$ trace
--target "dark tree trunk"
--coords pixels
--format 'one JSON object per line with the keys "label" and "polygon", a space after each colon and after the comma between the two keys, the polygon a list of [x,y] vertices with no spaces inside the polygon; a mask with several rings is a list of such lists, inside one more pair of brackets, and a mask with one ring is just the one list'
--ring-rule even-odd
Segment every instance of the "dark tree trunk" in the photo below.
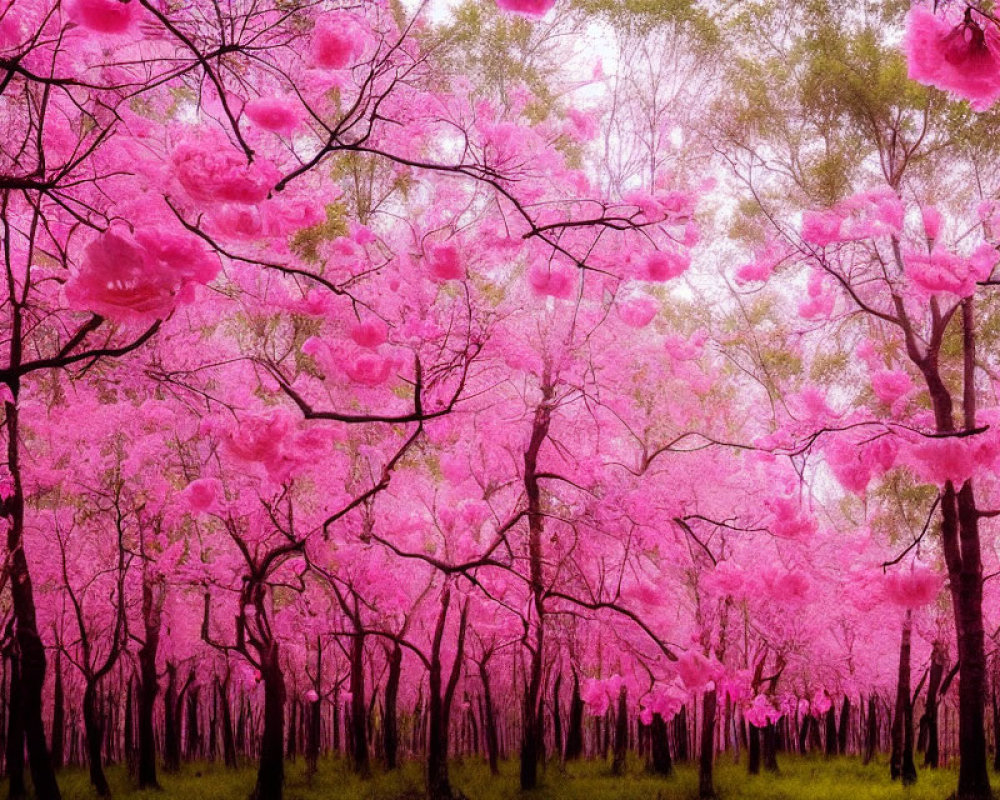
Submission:
{"label": "dark tree trunk", "polygon": [[285,686],[279,658],[279,647],[277,642],[272,642],[261,653],[260,669],[264,687],[264,716],[259,765],[255,787],[250,796],[251,800],[281,800],[284,780],[284,720]]}
{"label": "dark tree trunk", "polygon": [[365,777],[370,776],[370,768],[367,731],[367,718],[365,702],[364,649],[364,634],[356,629],[351,644],[350,671],[351,707],[350,720],[352,765],[356,773]]}
{"label": "dark tree trunk", "polygon": [[939,697],[939,692],[944,674],[945,661],[946,657],[943,646],[936,641],[933,647],[925,706],[921,727],[925,734],[925,745],[924,766],[935,769],[939,766],[938,707]]}
{"label": "dark tree trunk", "polygon": [[53,712],[51,738],[51,759],[53,768],[58,770],[64,765],[65,707],[65,700],[61,659],[61,652],[57,652],[55,667],[55,677],[53,699]]}
{"label": "dark tree trunk", "polygon": [[130,677],[125,690],[126,694],[126,703],[124,715],[124,731],[123,731],[127,772],[131,778],[137,778],[137,753],[135,742],[134,696],[135,692],[134,678]]}
{"label": "dark tree trunk", "polygon": [[831,700],[831,704],[825,715],[825,756],[832,757],[837,754],[837,739],[836,716],[835,703]]}
{"label": "dark tree trunk", "polygon": [[321,728],[321,707],[322,701],[318,698],[310,702],[308,707],[309,717],[306,751],[307,775],[311,778],[317,771],[320,748]]}
{"label": "dark tree trunk", "polygon": [[996,687],[996,678],[994,678],[994,688],[992,694],[992,706],[994,734],[994,771],[1000,771],[1000,704],[998,701]]}
{"label": "dark tree trunk", "polygon": [[773,773],[778,773],[777,753],[778,735],[777,728],[773,722],[769,722],[764,728],[762,734],[762,747],[763,765],[766,772]]}
{"label": "dark tree trunk", "polygon": [[653,773],[669,777],[673,772],[673,766],[671,758],[667,724],[659,712],[653,714],[650,730],[651,760]]}
{"label": "dark tree trunk", "polygon": [[398,747],[399,743],[397,710],[398,694],[401,677],[402,655],[402,649],[398,642],[394,642],[388,660],[388,673],[385,690],[384,729],[384,746],[386,767],[390,770],[396,769],[398,765]]}
{"label": "dark tree trunk", "polygon": [[99,797],[110,797],[110,790],[102,765],[103,721],[97,698],[97,684],[93,681],[88,679],[83,696],[83,711],[90,781]]}
{"label": "dark tree trunk", "polygon": [[612,773],[617,776],[624,775],[628,745],[627,690],[623,684],[619,691],[615,723],[613,751]]}
{"label": "dark tree trunk", "polygon": [[804,755],[808,753],[809,745],[808,745],[811,722],[811,718],[808,714],[802,718],[798,740],[800,754]]}
{"label": "dark tree trunk", "polygon": [[442,691],[443,669],[441,659],[441,648],[450,602],[450,588],[446,587],[442,593],[441,606],[434,632],[429,669],[428,735],[427,740],[427,795],[430,800],[452,800],[453,794],[450,782],[448,755],[451,707],[461,671],[467,622],[467,605],[463,606],[461,612],[454,659],[447,683]]}
{"label": "dark tree trunk", "polygon": [[890,762],[890,772],[892,780],[901,779],[904,786],[914,784],[917,778],[913,755],[913,729],[910,678],[912,612],[907,610],[902,631],[899,661],[896,704],[892,730],[892,752]]}
{"label": "dark tree trunk", "polygon": [[753,775],[759,775],[761,766],[761,732],[759,728],[750,724],[748,735],[749,739],[748,746],[748,774]]}
{"label": "dark tree trunk", "polygon": [[850,723],[850,712],[851,706],[849,698],[845,695],[841,708],[838,735],[838,751],[840,755],[845,755],[847,751],[847,747]]}
{"label": "dark tree trunk", "polygon": [[499,740],[495,710],[492,697],[491,686],[487,664],[489,658],[484,658],[479,664],[479,672],[483,690],[483,724],[487,754],[491,775],[499,775]]}
{"label": "dark tree trunk", "polygon": [[[961,670],[959,688],[959,772],[956,800],[988,800],[992,797],[987,766],[984,702],[986,694],[986,668],[982,605],[983,581],[979,525],[980,513],[976,503],[972,479],[956,490],[951,482],[946,483],[941,496],[941,542],[948,573],[957,640],[957,655]],[[972,297],[962,300],[963,388],[963,426],[966,431],[976,428],[976,401],[975,368],[976,354],[974,304]],[[956,431],[952,395],[940,375],[938,344],[936,349],[929,348],[925,357],[916,361],[925,378],[934,411],[937,433],[951,434]]]}
{"label": "dark tree trunk", "polygon": [[186,727],[187,735],[185,751],[185,756],[189,761],[194,760],[201,755],[202,739],[200,728],[199,712],[200,686],[193,685],[186,695]]}
{"label": "dark tree trunk", "polygon": [[139,667],[138,734],[138,783],[140,789],[159,788],[156,769],[156,749],[153,719],[156,699],[159,692],[156,664],[160,636],[162,601],[161,583],[158,587],[148,576],[144,575],[142,589],[142,609],[144,632],[144,642],[138,653]]}
{"label": "dark tree trunk", "polygon": [[715,688],[710,691],[706,691],[703,696],[702,711],[702,732],[700,746],[699,775],[699,798],[715,798],[714,779],[713,775],[715,740],[715,723],[717,707],[717,696]]}
{"label": "dark tree trunk", "polygon": [[687,718],[687,709],[685,704],[681,709],[674,721],[676,726],[675,744],[676,761],[685,762],[689,760],[689,734]]}
{"label": "dark tree trunk", "polygon": [[[8,519],[7,540],[7,584],[13,608],[19,667],[21,706],[20,710],[32,782],[37,800],[62,800],[49,752],[43,720],[43,691],[46,669],[45,649],[38,631],[32,581],[24,548],[24,495],[21,477],[19,415],[17,396],[19,389],[16,382],[9,386],[15,399],[5,401],[5,422],[7,438],[7,469],[14,488],[3,502],[0,513]],[[13,326],[9,341],[11,349],[9,368],[14,369],[21,361],[20,343],[21,331],[20,309],[14,311]]]}
{"label": "dark tree trunk", "polygon": [[560,755],[564,752],[563,747],[563,739],[560,694],[562,679],[562,674],[560,671],[556,676],[553,687],[552,698],[552,715],[554,747],[554,752]]}
{"label": "dark tree trunk", "polygon": [[165,772],[177,772],[180,768],[180,726],[177,712],[179,707],[176,671],[176,665],[171,662],[167,662],[168,681],[164,699],[164,730],[163,734],[164,756],[164,762],[163,767]]}
{"label": "dark tree trunk", "polygon": [[298,714],[299,703],[298,699],[294,699],[289,705],[289,722],[287,736],[286,757],[291,763],[295,762],[297,754],[297,743],[296,738],[297,734]]}
{"label": "dark tree trunk", "polygon": [[537,473],[537,461],[540,449],[548,434],[551,418],[551,406],[554,390],[546,375],[543,381],[541,401],[535,410],[530,440],[524,455],[524,485],[528,503],[528,547],[530,586],[534,616],[533,626],[534,640],[530,649],[530,663],[523,705],[521,750],[520,757],[520,787],[522,791],[536,788],[538,765],[543,750],[542,683],[545,620],[542,545],[544,525],[541,491]]}
{"label": "dark tree trunk", "polygon": [[228,769],[236,769],[238,765],[236,751],[236,742],[233,727],[231,710],[228,693],[229,683],[229,674],[227,670],[226,680],[222,681],[216,678],[216,691],[218,699],[221,718],[223,752],[224,764]]}
{"label": "dark tree trunk", "polygon": [[25,734],[23,720],[23,704],[20,674],[20,662],[15,652],[9,655],[9,702],[7,720],[5,763],[8,782],[8,800],[22,800],[27,796],[24,767]]}
{"label": "dark tree trunk", "polygon": [[575,760],[581,757],[583,750],[583,719],[584,705],[580,693],[579,677],[574,667],[573,672],[573,686],[569,714],[569,725],[567,733],[565,749],[565,761]]}
{"label": "dark tree trunk", "polygon": [[876,695],[869,695],[867,718],[867,730],[865,752],[863,762],[866,766],[873,760],[877,747],[878,729]]}

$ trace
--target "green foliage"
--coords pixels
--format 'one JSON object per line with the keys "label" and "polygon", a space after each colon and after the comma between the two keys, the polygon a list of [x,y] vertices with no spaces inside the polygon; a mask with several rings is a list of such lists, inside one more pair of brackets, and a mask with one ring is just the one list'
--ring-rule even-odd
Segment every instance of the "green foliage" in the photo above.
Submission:
{"label": "green foliage", "polygon": [[298,255],[307,261],[314,262],[319,261],[319,248],[323,243],[348,235],[347,212],[343,204],[338,202],[325,205],[326,221],[297,232],[292,238],[291,247]]}
{"label": "green foliage", "polygon": [[571,6],[587,14],[598,16],[616,28],[641,35],[657,27],[667,25],[680,25],[705,45],[720,43],[720,31],[716,23],[705,9],[690,0],[572,0]]}
{"label": "green foliage", "polygon": [[[726,800],[866,800],[939,800],[954,790],[954,770],[920,771],[918,783],[904,791],[889,779],[887,763],[877,762],[864,766],[854,758],[798,757],[779,755],[781,771],[778,775],[747,776],[745,763],[735,764],[725,755],[716,764],[717,794]],[[501,776],[494,778],[480,759],[455,760],[452,766],[452,781],[455,788],[474,800],[513,800],[526,797],[549,800],[688,800],[697,797],[697,774],[695,764],[678,765],[675,777],[664,778],[648,774],[633,755],[625,776],[613,777],[609,764],[601,762],[572,763],[564,769],[551,762],[543,773],[541,787],[525,794],[518,790],[518,763],[511,761],[501,764]],[[306,780],[304,762],[286,765],[286,800],[415,800],[423,796],[423,764],[411,761],[396,773],[377,773],[367,782],[352,775],[345,760],[323,760],[311,784]],[[229,773],[219,764],[186,765],[178,775],[160,775],[164,791],[134,792],[122,766],[108,768],[113,797],[127,800],[245,800],[256,775],[250,766]],[[94,800],[85,769],[64,770],[60,780],[65,800]]]}

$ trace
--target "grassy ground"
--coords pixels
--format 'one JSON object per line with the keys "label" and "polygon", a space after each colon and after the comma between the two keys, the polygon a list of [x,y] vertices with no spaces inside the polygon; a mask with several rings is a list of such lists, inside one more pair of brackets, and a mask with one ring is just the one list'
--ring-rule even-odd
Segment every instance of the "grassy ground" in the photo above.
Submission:
{"label": "grassy ground", "polygon": [[[716,766],[716,787],[722,800],[944,800],[955,791],[956,774],[953,770],[921,771],[916,786],[905,789],[889,780],[885,762],[864,766],[856,759],[805,758],[786,756],[780,759],[781,773],[750,778],[743,764],[735,765],[725,755]],[[631,764],[628,773],[619,779],[612,776],[608,765],[590,762],[571,765],[564,771],[551,764],[542,775],[542,786],[534,792],[520,794],[517,788],[517,763],[504,763],[500,778],[491,778],[485,765],[472,759],[452,765],[452,785],[473,800],[688,800],[696,797],[697,779],[694,765],[680,766],[674,777],[666,779],[647,775],[638,762]],[[343,761],[324,760],[311,786],[306,783],[303,761],[288,766],[285,800],[415,800],[422,794],[422,765],[413,762],[394,774],[380,773],[367,782],[354,778]],[[252,767],[229,773],[219,764],[187,765],[179,775],[161,775],[164,792],[134,792],[123,769],[115,767],[108,770],[113,793],[118,800],[245,800],[255,776]],[[65,800],[95,800],[85,771],[73,769],[61,773],[60,782]],[[0,783],[0,796],[6,796],[6,786]]]}

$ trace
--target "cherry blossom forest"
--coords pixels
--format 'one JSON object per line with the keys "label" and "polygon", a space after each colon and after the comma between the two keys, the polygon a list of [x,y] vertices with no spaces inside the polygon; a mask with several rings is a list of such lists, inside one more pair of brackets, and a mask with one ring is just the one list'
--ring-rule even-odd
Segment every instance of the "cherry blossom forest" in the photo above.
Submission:
{"label": "cherry blossom forest", "polygon": [[588,770],[607,797],[728,797],[742,784],[764,797],[794,770],[855,770],[889,797],[991,798],[1000,765],[1000,23],[987,0],[828,0],[728,3],[688,0],[4,0],[0,5],[0,525],[5,542],[0,587],[0,788],[10,799],[120,796],[293,798],[556,797]]}

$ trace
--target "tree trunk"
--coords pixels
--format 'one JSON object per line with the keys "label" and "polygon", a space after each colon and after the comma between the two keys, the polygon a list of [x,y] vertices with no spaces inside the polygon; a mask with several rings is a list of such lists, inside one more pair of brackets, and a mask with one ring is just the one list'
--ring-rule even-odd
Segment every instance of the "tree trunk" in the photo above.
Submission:
{"label": "tree trunk", "polygon": [[530,649],[530,664],[523,706],[520,764],[520,787],[522,791],[536,788],[538,763],[541,757],[543,741],[541,689],[542,681],[545,619],[542,538],[544,531],[544,518],[540,487],[537,474],[537,460],[541,446],[547,437],[551,420],[551,402],[554,391],[547,374],[543,379],[542,399],[535,410],[530,440],[524,455],[524,481],[528,510],[528,546],[530,586],[534,616],[534,640]]}
{"label": "tree trunk", "polygon": [[451,800],[453,796],[450,780],[448,758],[451,706],[461,673],[467,622],[467,605],[462,605],[454,659],[447,683],[442,693],[442,673],[441,648],[450,602],[450,588],[446,587],[442,593],[441,604],[433,639],[429,669],[429,687],[427,757],[427,793],[429,800]]}
{"label": "tree trunk", "polygon": [[6,740],[5,763],[8,782],[8,800],[23,800],[27,795],[24,770],[25,764],[24,756],[25,744],[25,736],[23,720],[23,704],[20,674],[20,661],[15,652],[9,654],[9,699]]}
{"label": "tree trunk", "polygon": [[139,666],[138,739],[139,744],[138,783],[140,789],[159,788],[156,769],[156,749],[153,719],[156,699],[159,689],[156,666],[161,624],[162,594],[157,592],[152,580],[144,574],[142,589],[142,610],[144,630],[144,642],[138,653]]}
{"label": "tree trunk", "polygon": [[614,736],[612,773],[617,776],[623,775],[625,771],[628,740],[627,693],[626,687],[622,685],[619,691]]}
{"label": "tree trunk", "polygon": [[64,765],[65,707],[65,699],[61,659],[61,650],[56,655],[53,701],[53,712],[51,736],[51,759],[53,768],[58,770]]}
{"label": "tree trunk", "polygon": [[673,766],[670,753],[669,741],[667,724],[660,713],[656,712],[653,716],[650,729],[651,757],[652,769],[655,774],[669,777],[673,772]]}
{"label": "tree trunk", "polygon": [[676,748],[676,760],[686,762],[689,758],[689,734],[687,718],[687,709],[685,704],[681,709],[674,721],[676,726],[675,744]]}
{"label": "tree trunk", "polygon": [[939,697],[939,692],[944,673],[946,655],[942,644],[936,641],[933,647],[922,728],[925,732],[925,745],[924,766],[936,769],[939,765],[938,707]]}
{"label": "tree trunk", "polygon": [[581,757],[583,750],[583,719],[584,705],[580,693],[579,676],[574,667],[573,672],[573,686],[569,714],[569,719],[565,750],[565,761],[575,760]]}
{"label": "tree trunk", "polygon": [[702,732],[700,746],[699,779],[699,792],[698,797],[703,799],[715,798],[713,771],[715,742],[715,722],[717,706],[717,694],[714,688],[710,691],[706,691],[703,696],[702,713]]}
{"label": "tree trunk", "polygon": [[498,762],[499,758],[499,741],[495,711],[492,696],[491,687],[487,665],[488,660],[484,658],[479,664],[479,672],[483,690],[483,724],[486,742],[487,755],[491,774],[495,776],[499,774]]}
{"label": "tree trunk", "polygon": [[825,756],[832,757],[836,755],[838,746],[837,739],[836,714],[835,704],[831,699],[831,704],[825,715]]}
{"label": "tree trunk", "polygon": [[350,728],[351,732],[351,752],[354,771],[365,778],[370,775],[370,767],[367,737],[367,719],[365,703],[364,648],[364,633],[356,629],[351,644],[350,678],[351,700]]}
{"label": "tree trunk", "polygon": [[759,728],[751,724],[748,733],[749,738],[748,749],[748,763],[747,767],[749,775],[757,775],[760,773],[761,761],[761,732]]}
{"label": "tree trunk", "polygon": [[102,760],[103,722],[97,700],[97,684],[92,680],[88,680],[85,689],[83,697],[83,711],[90,781],[99,797],[110,797],[110,788],[103,770]]}
{"label": "tree trunk", "polygon": [[875,695],[873,694],[869,696],[867,716],[867,729],[865,753],[863,761],[865,765],[869,764],[873,760],[877,747],[878,728],[877,717],[877,707]]}
{"label": "tree trunk", "polygon": [[185,756],[189,762],[199,757],[202,745],[199,716],[200,687],[194,684],[186,695],[186,726],[187,736],[185,750]]}
{"label": "tree trunk", "polygon": [[164,730],[163,735],[164,743],[164,762],[163,767],[165,772],[177,772],[180,768],[180,738],[179,721],[177,717],[178,703],[178,692],[176,684],[176,665],[168,661],[166,666],[168,675],[168,681],[164,699]]}
{"label": "tree trunk", "polygon": [[[20,466],[19,410],[17,404],[18,387],[12,384],[11,391],[15,399],[5,402],[7,445],[7,469],[13,484],[12,491],[3,502],[0,512],[8,519],[7,542],[7,557],[8,585],[14,612],[21,695],[21,716],[34,792],[38,800],[62,800],[48,748],[43,719],[43,691],[46,669],[45,649],[38,631],[32,582],[24,549],[24,498]],[[20,363],[20,352],[13,352],[20,344],[20,319],[17,311],[14,321],[14,329],[10,336],[11,368]]]}
{"label": "tree trunk", "polygon": [[226,679],[222,681],[216,678],[216,688],[220,709],[222,733],[223,754],[225,766],[230,769],[236,769],[238,765],[236,751],[236,745],[228,692],[229,684],[229,675],[227,667]]}
{"label": "tree trunk", "polygon": [[554,682],[552,696],[552,712],[554,751],[558,756],[564,752],[563,747],[562,723],[560,697],[560,692],[562,680],[562,673],[558,672]]}
{"label": "tree trunk", "polygon": [[779,772],[777,760],[777,744],[778,734],[776,726],[773,722],[769,722],[764,728],[762,734],[762,748],[763,764],[765,771],[775,774]]}
{"label": "tree trunk", "polygon": [[284,771],[284,706],[286,698],[284,679],[280,664],[278,643],[272,641],[261,653],[260,669],[264,688],[264,716],[259,765],[255,787],[250,796],[250,800],[281,800],[283,791]]}
{"label": "tree trunk", "polygon": [[401,678],[402,649],[398,642],[394,642],[388,661],[388,673],[385,690],[384,727],[383,732],[386,769],[395,770],[398,765],[398,732],[397,709],[398,692]]}
{"label": "tree trunk", "polygon": [[910,683],[911,640],[912,630],[912,611],[907,609],[902,631],[899,661],[896,704],[892,732],[892,753],[890,761],[890,775],[893,780],[901,779],[904,786],[916,783],[917,776],[913,758],[913,738],[912,707]]}
{"label": "tree trunk", "polygon": [[847,750],[848,737],[850,724],[850,712],[851,706],[849,698],[845,695],[841,708],[838,735],[838,751],[840,755],[845,755]]}

